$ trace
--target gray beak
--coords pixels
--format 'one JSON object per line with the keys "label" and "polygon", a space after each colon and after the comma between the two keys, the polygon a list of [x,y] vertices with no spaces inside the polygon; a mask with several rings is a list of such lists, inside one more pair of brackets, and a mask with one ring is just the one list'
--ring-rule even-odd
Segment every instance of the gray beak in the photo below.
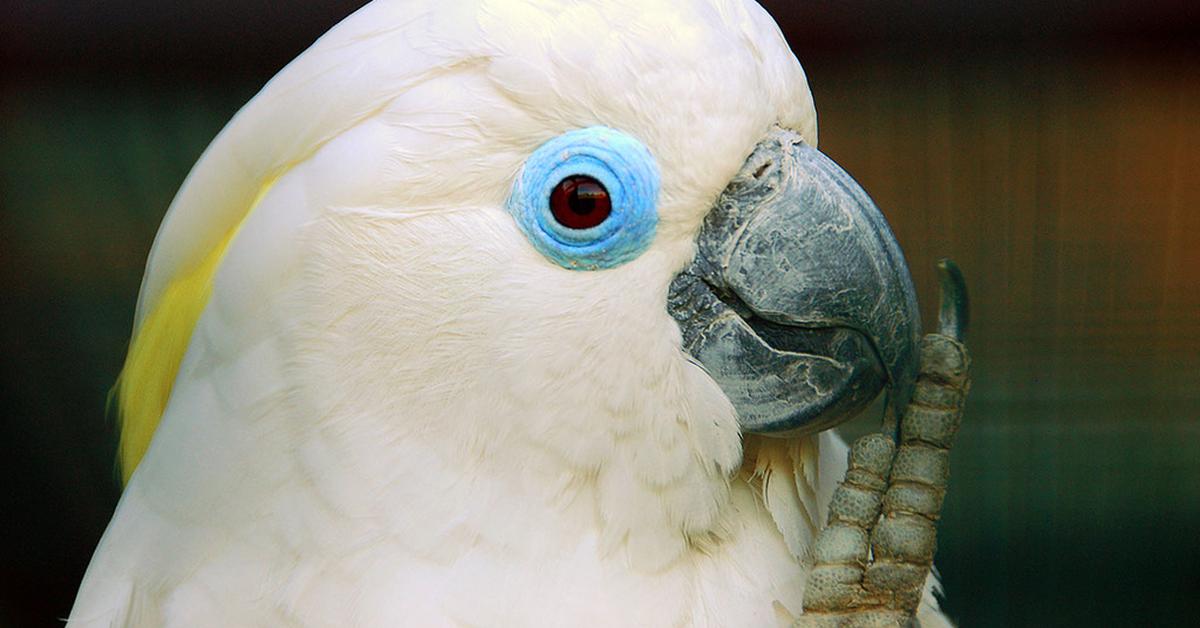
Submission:
{"label": "gray beak", "polygon": [[898,416],[907,403],[916,374],[920,321],[914,289],[900,248],[881,213],[858,184],[829,158],[805,144],[796,133],[777,128],[761,141],[709,213],[699,235],[697,258],[672,283],[668,307],[681,326],[685,350],[717,381],[736,408],[743,432],[790,436],[813,433],[837,424],[861,412],[886,385]]}

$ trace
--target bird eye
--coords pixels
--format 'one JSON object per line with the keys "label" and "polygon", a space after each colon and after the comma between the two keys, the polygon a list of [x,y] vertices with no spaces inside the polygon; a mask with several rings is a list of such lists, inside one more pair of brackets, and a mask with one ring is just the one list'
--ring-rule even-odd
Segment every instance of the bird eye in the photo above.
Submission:
{"label": "bird eye", "polygon": [[507,203],[507,208],[535,249],[554,263],[571,270],[596,270],[616,267],[637,257],[650,245],[656,231],[659,172],[657,164],[648,149],[633,137],[606,127],[589,127],[568,132],[545,143],[531,154],[517,177]]}
{"label": "bird eye", "polygon": [[607,190],[597,179],[584,175],[569,176],[558,183],[551,193],[550,200],[550,209],[555,220],[565,227],[572,229],[588,229],[601,224],[611,214],[611,200]]}

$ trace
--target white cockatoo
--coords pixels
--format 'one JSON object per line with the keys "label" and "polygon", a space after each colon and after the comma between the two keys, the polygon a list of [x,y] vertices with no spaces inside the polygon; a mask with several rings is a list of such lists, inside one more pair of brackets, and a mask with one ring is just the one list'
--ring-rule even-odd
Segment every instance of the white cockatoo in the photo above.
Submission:
{"label": "white cockatoo", "polygon": [[[118,391],[126,488],[80,588],[69,626],[785,626],[801,613],[812,543],[846,463],[846,446],[823,429],[861,410],[887,384],[898,402],[915,375],[916,307],[903,259],[882,218],[854,182],[816,151],[816,117],[805,75],[770,16],[748,0],[376,0],[340,23],[276,76],[218,135],[181,187],[155,239],[138,302],[133,341]],[[928,626],[943,622],[928,591],[918,616]]]}

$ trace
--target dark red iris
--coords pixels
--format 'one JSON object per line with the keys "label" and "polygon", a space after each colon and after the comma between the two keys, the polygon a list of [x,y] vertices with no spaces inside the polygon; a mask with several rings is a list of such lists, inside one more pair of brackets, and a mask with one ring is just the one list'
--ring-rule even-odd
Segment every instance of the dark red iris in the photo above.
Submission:
{"label": "dark red iris", "polygon": [[601,224],[611,214],[611,201],[608,191],[598,180],[586,175],[572,175],[559,182],[552,192],[550,198],[550,209],[557,222],[570,229],[587,229]]}

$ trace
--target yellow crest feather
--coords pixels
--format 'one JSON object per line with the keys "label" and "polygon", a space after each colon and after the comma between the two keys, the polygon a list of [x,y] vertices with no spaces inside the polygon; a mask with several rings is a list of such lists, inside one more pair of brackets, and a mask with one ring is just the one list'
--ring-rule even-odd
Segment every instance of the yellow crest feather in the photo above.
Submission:
{"label": "yellow crest feather", "polygon": [[[118,458],[123,483],[127,483],[147,450],[167,405],[181,363],[188,347],[194,328],[210,297],[214,275],[234,237],[244,222],[244,217],[196,266],[181,273],[169,282],[159,298],[134,334],[115,391],[120,428]],[[274,179],[263,186],[245,216],[249,215],[274,183]]]}

